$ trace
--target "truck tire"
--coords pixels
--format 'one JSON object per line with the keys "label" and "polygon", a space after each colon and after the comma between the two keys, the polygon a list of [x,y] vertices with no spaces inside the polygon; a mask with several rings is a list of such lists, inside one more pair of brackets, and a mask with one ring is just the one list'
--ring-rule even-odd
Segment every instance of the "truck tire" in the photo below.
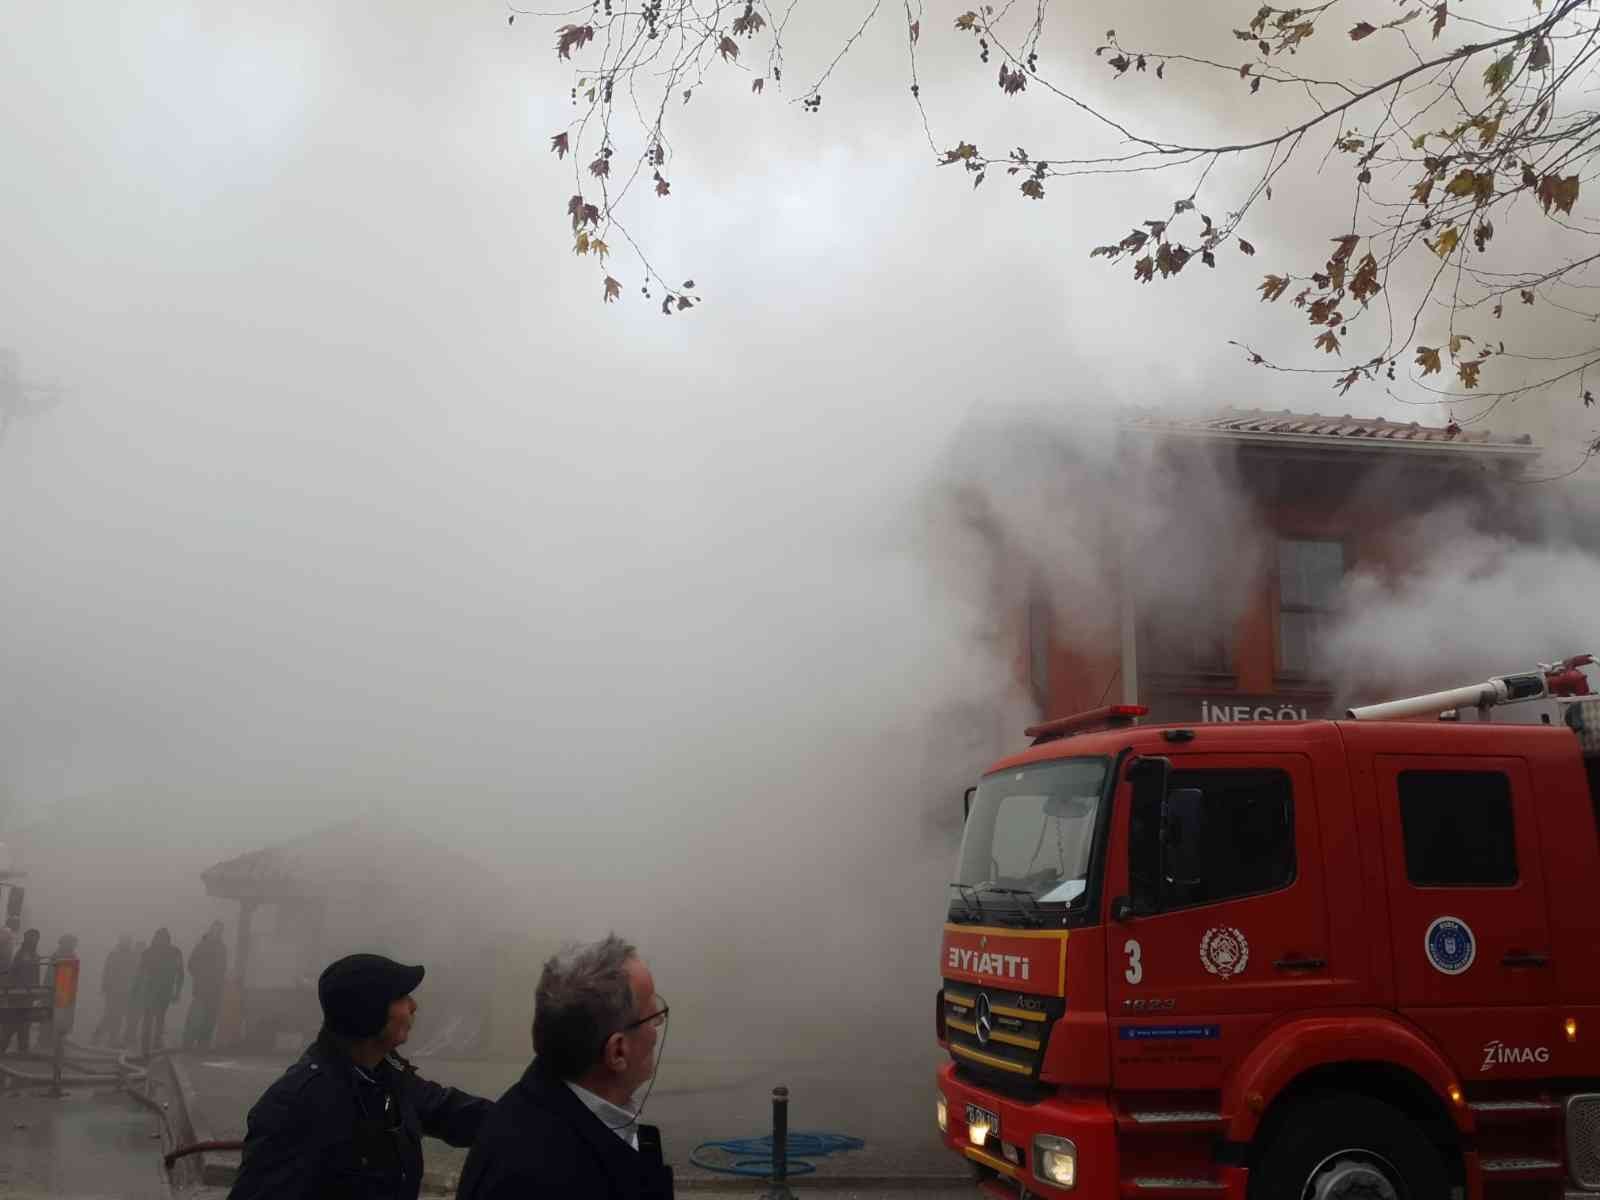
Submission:
{"label": "truck tire", "polygon": [[1359,1095],[1323,1095],[1301,1101],[1265,1130],[1268,1139],[1250,1179],[1249,1200],[1438,1200],[1451,1194],[1445,1159],[1417,1124],[1398,1109],[1380,1101]]}

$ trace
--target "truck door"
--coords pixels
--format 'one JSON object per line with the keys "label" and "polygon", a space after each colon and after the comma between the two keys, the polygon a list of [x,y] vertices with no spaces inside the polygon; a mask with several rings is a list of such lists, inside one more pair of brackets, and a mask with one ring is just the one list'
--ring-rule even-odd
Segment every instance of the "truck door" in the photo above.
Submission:
{"label": "truck door", "polygon": [[1373,770],[1382,822],[1391,911],[1391,939],[1398,1008],[1444,1048],[1466,1083],[1548,1074],[1552,1043],[1553,967],[1536,818],[1526,762],[1517,758],[1379,755]]}
{"label": "truck door", "polygon": [[[1114,1084],[1119,1089],[1206,1089],[1221,1086],[1224,1062],[1235,1061],[1276,1013],[1334,1002],[1319,826],[1310,760],[1294,753],[1175,756],[1168,790],[1199,789],[1201,867],[1196,878],[1159,880],[1157,910],[1108,925],[1109,999]],[[1158,850],[1131,812],[1130,788],[1124,783],[1117,810],[1117,829],[1108,870],[1112,896],[1131,894],[1130,874],[1155,870]]]}

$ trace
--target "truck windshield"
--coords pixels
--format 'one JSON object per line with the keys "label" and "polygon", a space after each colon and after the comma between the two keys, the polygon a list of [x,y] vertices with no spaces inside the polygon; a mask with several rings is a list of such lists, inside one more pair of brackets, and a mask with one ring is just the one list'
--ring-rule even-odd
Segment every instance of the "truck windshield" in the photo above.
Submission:
{"label": "truck windshield", "polygon": [[984,888],[1025,893],[1038,904],[1069,903],[1085,893],[1096,817],[1104,796],[1110,761],[1104,758],[1079,758],[1045,762],[989,774],[980,781],[965,826],[955,884],[981,894]]}

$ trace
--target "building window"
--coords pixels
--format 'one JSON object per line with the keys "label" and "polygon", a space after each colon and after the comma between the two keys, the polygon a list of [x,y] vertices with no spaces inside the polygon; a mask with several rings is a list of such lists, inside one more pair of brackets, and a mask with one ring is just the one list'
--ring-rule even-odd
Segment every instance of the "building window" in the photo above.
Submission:
{"label": "building window", "polygon": [[1511,794],[1508,778],[1500,772],[1405,771],[1399,775],[1398,788],[1408,881],[1417,887],[1510,887],[1518,882]]}
{"label": "building window", "polygon": [[1146,616],[1140,623],[1139,637],[1140,669],[1143,674],[1159,676],[1229,675],[1233,672],[1231,631],[1234,620],[1215,594],[1197,595],[1184,609],[1168,607]]}
{"label": "building window", "polygon": [[1343,544],[1337,541],[1283,540],[1279,542],[1279,577],[1278,668],[1281,675],[1306,676],[1313,672],[1324,635],[1331,622],[1338,598],[1345,569]]}

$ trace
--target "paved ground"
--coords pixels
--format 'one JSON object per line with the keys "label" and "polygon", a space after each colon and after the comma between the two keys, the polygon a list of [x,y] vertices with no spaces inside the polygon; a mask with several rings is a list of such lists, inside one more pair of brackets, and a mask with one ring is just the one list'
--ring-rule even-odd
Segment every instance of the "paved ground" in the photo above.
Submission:
{"label": "paved ground", "polygon": [[159,1117],[123,1092],[105,1088],[77,1088],[64,1099],[50,1099],[37,1089],[0,1091],[0,1200],[65,1200],[171,1200],[161,1163],[162,1146]]}
{"label": "paved ground", "polygon": [[[646,1119],[662,1127],[667,1158],[677,1171],[681,1188],[743,1186],[736,1180],[703,1172],[689,1164],[688,1154],[699,1142],[769,1133],[771,1086],[781,1083],[791,1088],[790,1128],[849,1134],[866,1140],[865,1149],[820,1160],[811,1182],[820,1187],[910,1187],[917,1196],[938,1196],[944,1187],[956,1187],[951,1194],[970,1198],[965,1167],[940,1145],[933,1119],[934,1073],[939,1059],[934,1045],[926,1055],[889,1063],[773,1062],[723,1059],[669,1060],[646,1108]],[[188,1103],[197,1138],[222,1140],[242,1137],[248,1106],[292,1059],[186,1055],[176,1059],[189,1087]],[[495,1098],[521,1074],[524,1064],[418,1060],[419,1069],[429,1078]],[[448,1187],[466,1154],[429,1140],[426,1147],[428,1174]],[[228,1165],[226,1156],[207,1156],[213,1163]],[[805,1195],[824,1195],[808,1185]]]}

